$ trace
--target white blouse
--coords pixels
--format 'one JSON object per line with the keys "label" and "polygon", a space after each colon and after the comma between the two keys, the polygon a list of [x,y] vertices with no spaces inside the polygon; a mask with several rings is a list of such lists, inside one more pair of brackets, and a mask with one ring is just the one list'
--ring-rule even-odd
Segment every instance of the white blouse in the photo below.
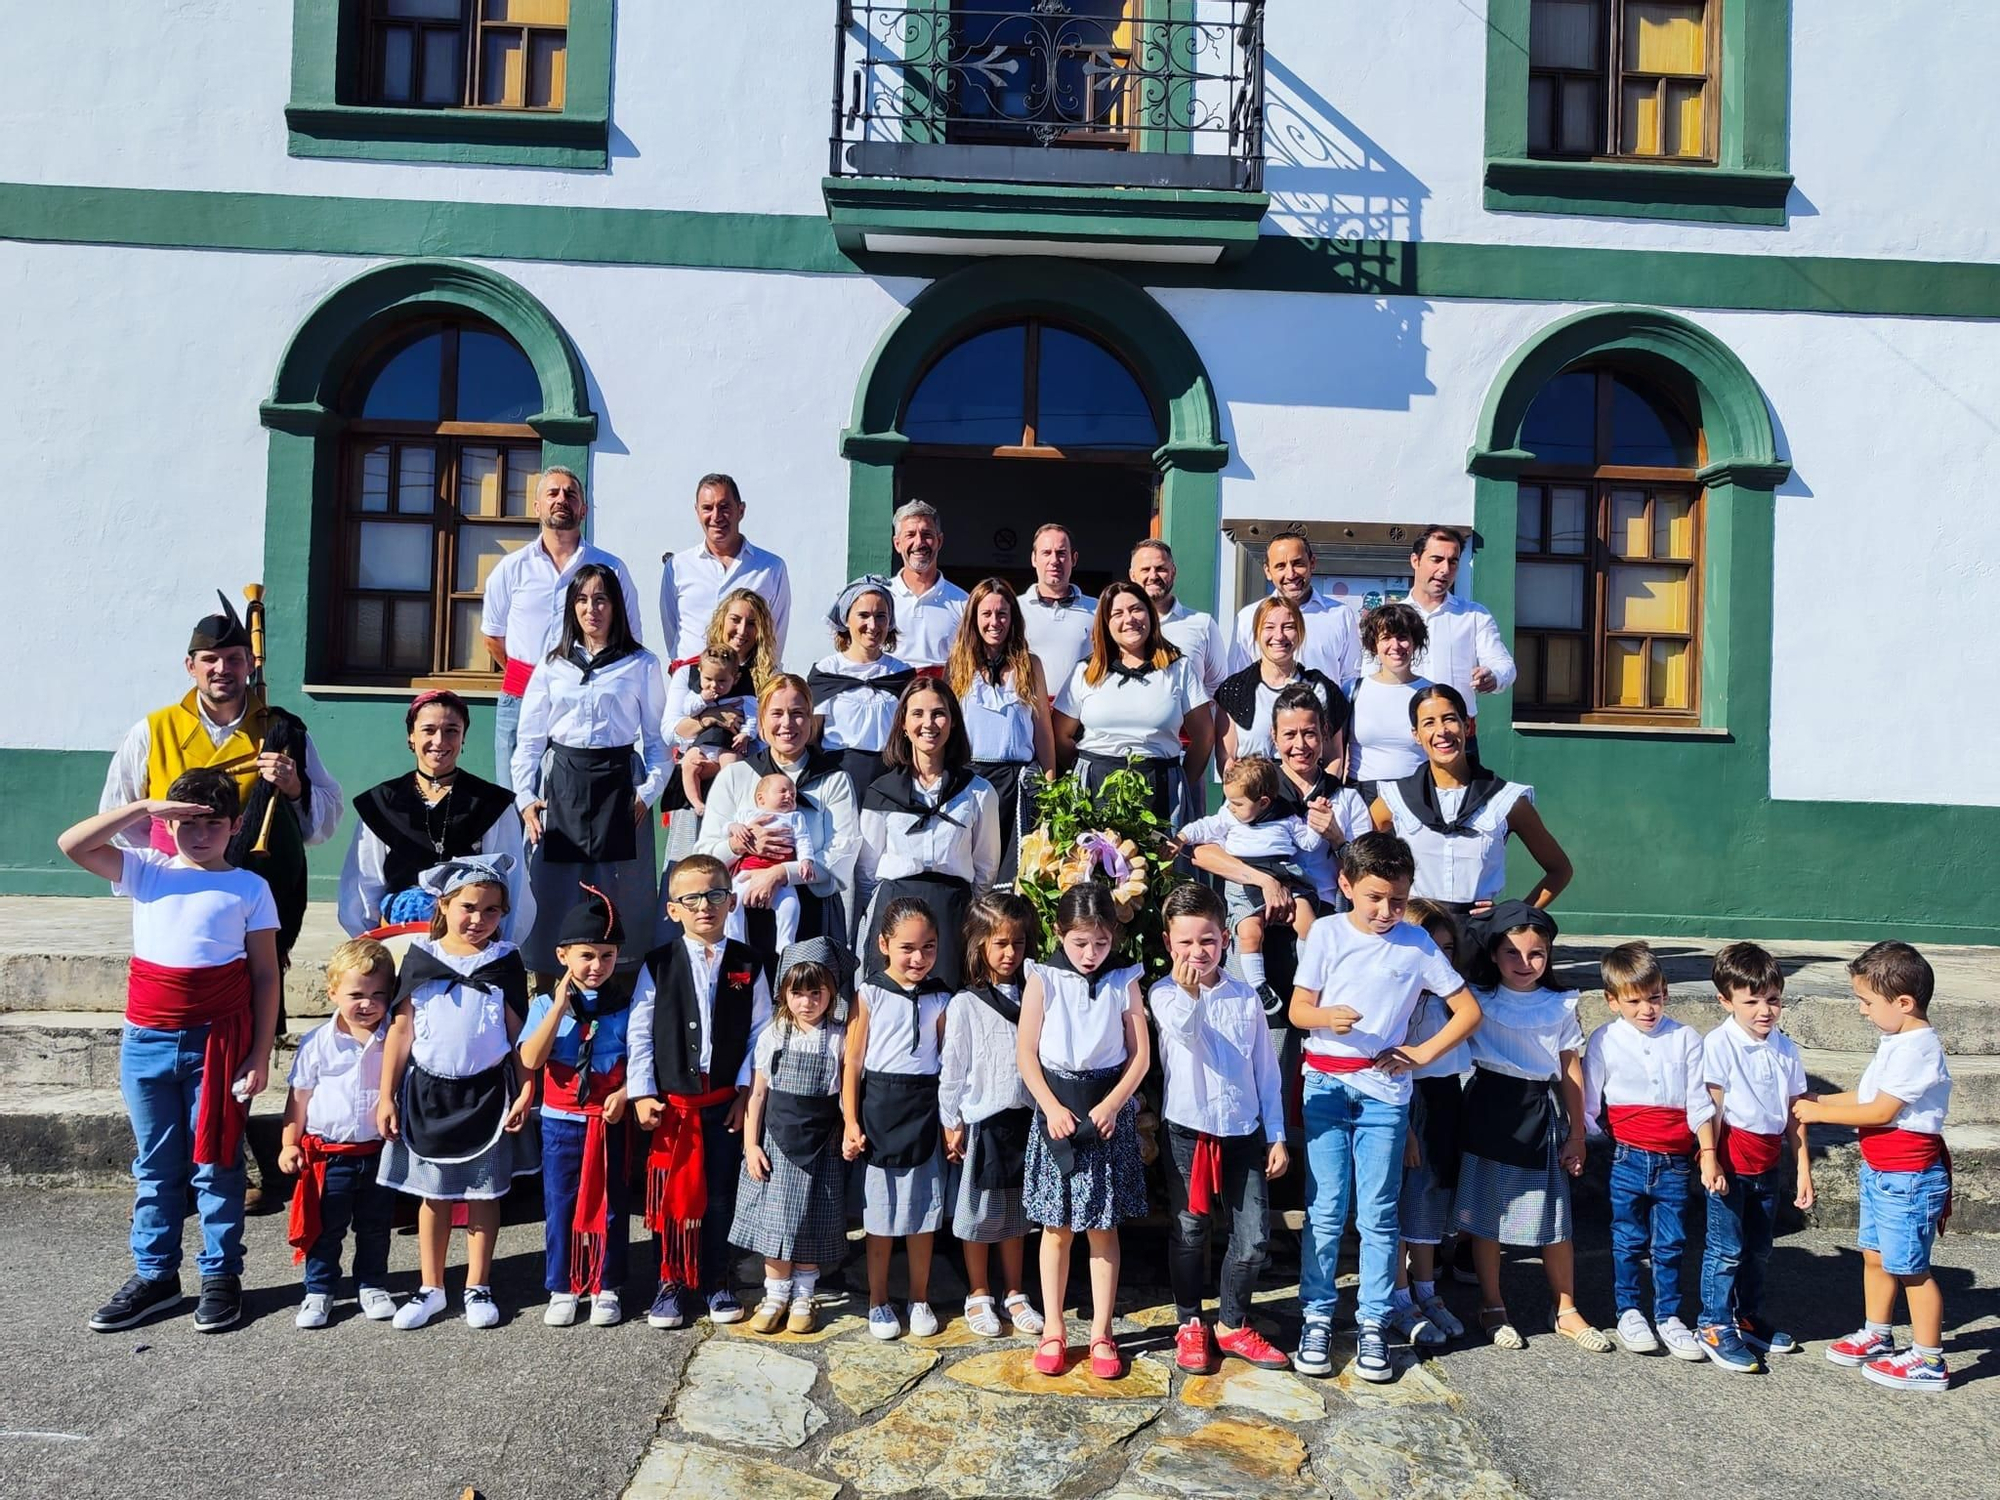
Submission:
{"label": "white blouse", "polygon": [[941,1048],[939,1023],[952,999],[946,990],[926,990],[915,1005],[904,995],[863,980],[856,992],[868,1010],[868,1026],[863,1055],[863,1071],[912,1076],[933,1076],[939,1073]]}
{"label": "white blouse", "polygon": [[1188,659],[1182,656],[1163,669],[1151,669],[1141,681],[1128,680],[1112,670],[1095,686],[1084,680],[1088,663],[1078,664],[1062,687],[1054,703],[1055,710],[1080,723],[1084,727],[1078,749],[1083,753],[1120,757],[1133,754],[1154,759],[1178,759],[1182,753],[1180,734],[1186,715],[1212,701]]}
{"label": "white blouse", "polygon": [[[497,991],[470,984],[436,979],[418,984],[410,995],[413,1019],[412,1060],[432,1075],[451,1078],[469,1078],[497,1066],[511,1051],[502,997]],[[514,946],[502,941],[471,955],[446,954],[432,941],[421,938],[412,943],[462,975],[505,956]]]}
{"label": "white blouse", "polygon": [[1367,677],[1346,686],[1352,710],[1348,733],[1356,754],[1352,774],[1355,780],[1379,781],[1400,779],[1418,771],[1425,764],[1425,753],[1415,738],[1409,718],[1409,702],[1419,690],[1429,685],[1429,680],[1420,676],[1407,684],[1381,682]]}
{"label": "white blouse", "polygon": [[[1032,1107],[1033,1101],[1020,1075],[1016,1051],[1017,1029],[976,994],[962,990],[952,998],[947,1012],[941,1061],[939,1102],[941,1122],[948,1128],[978,1122],[1008,1109]],[[1019,984],[997,986],[1001,991],[1019,999]]]}
{"label": "white blouse", "polygon": [[[1393,781],[1377,785],[1377,794],[1392,815],[1394,832],[1409,844],[1417,866],[1410,894],[1435,901],[1465,903],[1498,898],[1504,887],[1509,813],[1518,801],[1534,802],[1533,787],[1509,782],[1473,817],[1470,833],[1450,838],[1425,826],[1410,809]],[[1438,789],[1439,811],[1448,819],[1456,815],[1467,788]]]}
{"label": "white blouse", "polygon": [[778,1053],[781,1049],[795,1055],[828,1057],[833,1064],[826,1075],[828,1081],[822,1093],[836,1097],[840,1091],[845,1040],[845,1027],[824,1017],[820,1025],[810,1030],[802,1030],[790,1025],[774,1022],[764,1027],[758,1035],[752,1055],[754,1069],[770,1082]]}
{"label": "white blouse", "polygon": [[1131,985],[1143,978],[1143,965],[1101,969],[1094,983],[1068,969],[1030,961],[1026,972],[1041,978],[1044,996],[1044,1017],[1037,1054],[1043,1065],[1067,1072],[1081,1072],[1123,1066],[1127,1060],[1123,1018],[1131,999]]}
{"label": "white blouse", "polygon": [[[820,743],[828,750],[856,749],[879,752],[887,743],[894,724],[898,696],[871,688],[846,691],[813,711],[825,720]],[[856,662],[836,652],[815,662],[812,669],[860,680],[868,680],[911,669],[908,663],[887,653],[874,662]]]}
{"label": "white blouse", "polygon": [[[997,794],[985,779],[974,774],[919,830],[916,815],[897,810],[862,809],[856,865],[857,908],[866,914],[879,883],[922,874],[949,875],[968,881],[975,892],[992,885],[1000,864],[1001,841]],[[943,781],[929,786],[913,781],[918,796],[933,807],[943,788]]]}
{"label": "white blouse", "polygon": [[1481,1007],[1482,1019],[1468,1041],[1473,1063],[1490,1071],[1528,1080],[1554,1080],[1562,1073],[1562,1052],[1580,1053],[1585,1043],[1578,1016],[1579,993],[1542,989],[1524,993],[1506,989],[1477,987],[1472,992]]}
{"label": "white blouse", "polygon": [[1036,762],[1034,741],[1035,713],[1015,689],[1013,672],[1009,671],[998,686],[983,675],[976,675],[960,700],[973,761],[1026,764]]}
{"label": "white blouse", "polygon": [[[337,919],[348,936],[359,936],[383,924],[383,902],[393,894],[386,879],[387,847],[365,822],[357,821],[354,838],[347,854],[338,889]],[[501,920],[500,937],[507,938],[532,930],[535,912],[534,900],[523,857],[523,828],[518,811],[508,806],[478,841],[481,854],[507,854],[515,863],[506,878],[510,908]]]}
{"label": "white blouse", "polygon": [[652,805],[664,790],[669,769],[666,743],[662,730],[665,708],[665,687],[659,659],[643,648],[593,672],[588,683],[582,681],[582,671],[568,658],[537,661],[523,697],[511,777],[518,806],[524,810],[542,797],[542,760],[551,743],[573,748],[636,747],[645,773],[637,788],[638,800]]}

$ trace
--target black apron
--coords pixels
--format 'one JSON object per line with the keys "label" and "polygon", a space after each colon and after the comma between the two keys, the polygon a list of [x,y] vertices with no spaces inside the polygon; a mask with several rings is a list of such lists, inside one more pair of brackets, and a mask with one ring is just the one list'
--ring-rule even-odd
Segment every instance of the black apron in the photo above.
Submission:
{"label": "black apron", "polygon": [[402,1137],[413,1154],[435,1164],[461,1163],[480,1156],[499,1140],[514,1087],[513,1069],[507,1061],[467,1078],[450,1078],[430,1073],[413,1060],[406,1066],[399,1104]]}
{"label": "black apron", "polygon": [[1456,1187],[1464,1139],[1465,1092],[1457,1076],[1414,1078],[1415,1117],[1432,1177],[1439,1187],[1449,1189]]}
{"label": "black apron", "polygon": [[969,768],[993,787],[997,796],[1001,843],[1001,859],[995,882],[1011,886],[1018,869],[1018,847],[1021,834],[1033,826],[1034,799],[1029,780],[1032,775],[1039,786],[1039,765],[1033,762],[973,761]]}
{"label": "black apron", "polygon": [[938,1149],[940,1130],[937,1100],[939,1081],[935,1074],[893,1074],[870,1070],[863,1073],[861,1095],[861,1125],[868,1142],[868,1159],[871,1165],[891,1169],[923,1166],[933,1158]]}
{"label": "black apron", "polygon": [[1095,794],[1111,772],[1129,769],[1140,775],[1149,785],[1151,809],[1166,828],[1174,827],[1181,808],[1185,780],[1183,762],[1179,757],[1140,758],[1133,763],[1127,755],[1079,751],[1077,768],[1086,789]]}
{"label": "black apron", "polygon": [[1477,1066],[1463,1097],[1464,1150],[1499,1164],[1536,1171],[1548,1168],[1558,1132],[1565,1125],[1557,1100],[1554,1079],[1523,1079]]}
{"label": "black apron", "polygon": [[1085,1074],[1065,1074],[1053,1069],[1044,1069],[1045,1081],[1058,1102],[1075,1117],[1075,1129],[1069,1137],[1059,1140],[1048,1133],[1046,1118],[1041,1123],[1045,1147],[1058,1170],[1066,1176],[1074,1171],[1077,1150],[1100,1144],[1101,1137],[1089,1113],[1115,1089],[1123,1071],[1122,1067],[1094,1070]]}
{"label": "black apron", "polygon": [[542,858],[553,863],[626,863],[637,856],[637,834],[633,811],[635,795],[634,754],[630,746],[580,747],[552,744],[543,786],[544,800]]}
{"label": "black apron", "polygon": [[1034,1110],[1028,1106],[1000,1111],[984,1119],[971,1123],[964,1170],[970,1174],[975,1187],[985,1191],[996,1191],[1020,1186],[1024,1176],[1026,1151],[1033,1123]]}
{"label": "black apron", "polygon": [[837,1095],[809,1095],[771,1088],[766,1094],[766,1130],[771,1140],[786,1157],[803,1167],[816,1160],[832,1138],[841,1121],[840,1102]]}
{"label": "black apron", "polygon": [[874,899],[875,929],[870,938],[870,948],[881,934],[881,919],[893,901],[902,898],[920,899],[931,911],[938,927],[936,961],[929,978],[955,991],[962,980],[963,925],[972,895],[971,883],[960,877],[940,873],[924,872],[882,881],[877,887]]}

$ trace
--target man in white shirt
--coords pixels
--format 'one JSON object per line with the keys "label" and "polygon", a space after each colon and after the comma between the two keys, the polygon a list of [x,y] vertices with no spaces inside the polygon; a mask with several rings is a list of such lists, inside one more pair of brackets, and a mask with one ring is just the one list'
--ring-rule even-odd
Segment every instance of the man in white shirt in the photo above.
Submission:
{"label": "man in white shirt", "polygon": [[[1298,607],[1305,625],[1305,638],[1296,655],[1302,665],[1322,672],[1338,685],[1359,677],[1362,658],[1357,617],[1349,607],[1318,591],[1313,583],[1316,560],[1310,540],[1300,533],[1277,536],[1267,547],[1264,571],[1273,593]],[[1244,604],[1236,619],[1228,671],[1239,671],[1256,661],[1255,614],[1259,599]]]}
{"label": "man in white shirt", "polygon": [[1129,577],[1147,593],[1159,614],[1163,635],[1190,660],[1203,687],[1211,696],[1229,671],[1228,648],[1216,617],[1187,607],[1176,598],[1177,566],[1169,543],[1157,538],[1146,538],[1137,543],[1130,556]]}
{"label": "man in white shirt", "polygon": [[535,513],[541,524],[539,539],[508,554],[491,570],[484,593],[480,630],[490,657],[504,668],[502,690],[495,703],[495,783],[511,787],[511,768],[523,693],[535,664],[545,656],[555,636],[563,593],[576,569],[589,562],[611,567],[620,580],[634,641],[641,639],[639,602],[630,572],[621,559],[581,539],[587,509],[582,480],[566,466],[551,466],[540,475],[534,500]]}
{"label": "man in white shirt", "polygon": [[1421,665],[1423,674],[1431,680],[1451,685],[1464,697],[1469,712],[1477,717],[1477,695],[1499,692],[1514,683],[1517,669],[1487,608],[1453,593],[1464,546],[1463,534],[1445,525],[1431,525],[1418,537],[1411,553],[1413,585],[1406,602],[1421,615],[1429,634]]}
{"label": "man in white shirt", "polygon": [[1046,523],[1036,531],[1031,548],[1031,561],[1036,576],[1034,584],[1020,599],[1028,648],[1042,663],[1044,678],[1053,692],[1090,653],[1090,634],[1096,608],[1071,581],[1077,554],[1069,531],[1058,523]]}
{"label": "man in white shirt", "polygon": [[746,507],[736,481],[729,474],[709,473],[698,480],[694,509],[703,540],[698,550],[665,553],[660,595],[663,646],[669,663],[698,656],[705,645],[708,628],[720,599],[737,589],[749,589],[762,597],[771,613],[774,627],[774,658],[782,659],[791,602],[787,567],[782,558],[751,543],[740,530]]}
{"label": "man in white shirt", "polygon": [[892,546],[901,563],[890,582],[898,641],[893,654],[918,669],[945,664],[968,602],[967,592],[942,577],[939,568],[942,540],[942,526],[935,508],[922,500],[909,500],[895,512],[892,523]]}

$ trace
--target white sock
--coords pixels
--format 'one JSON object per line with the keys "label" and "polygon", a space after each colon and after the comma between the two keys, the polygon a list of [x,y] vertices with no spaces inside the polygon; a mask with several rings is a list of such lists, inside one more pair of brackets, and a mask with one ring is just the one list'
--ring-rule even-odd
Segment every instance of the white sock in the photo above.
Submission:
{"label": "white sock", "polygon": [[1434,1298],[1436,1294],[1434,1281],[1412,1281],[1410,1289],[1418,1299],[1427,1300]]}
{"label": "white sock", "polygon": [[1265,984],[1266,978],[1264,959],[1261,952],[1253,953],[1239,951],[1238,959],[1245,981],[1254,988]]}
{"label": "white sock", "polygon": [[1412,1290],[1408,1287],[1398,1287],[1392,1289],[1392,1305],[1400,1307],[1408,1307],[1412,1305]]}
{"label": "white sock", "polygon": [[778,1304],[789,1303],[793,1295],[794,1283],[791,1278],[777,1278],[767,1277],[764,1281],[765,1300]]}
{"label": "white sock", "polygon": [[1864,1326],[1866,1331],[1886,1340],[1892,1338],[1892,1325],[1888,1323],[1881,1323],[1869,1321]]}
{"label": "white sock", "polygon": [[791,1282],[792,1294],[795,1300],[809,1300],[815,1295],[819,1272],[817,1268],[809,1270],[796,1267]]}
{"label": "white sock", "polygon": [[1942,1347],[1928,1347],[1912,1342],[1912,1352],[1926,1361],[1940,1361],[1942,1357]]}

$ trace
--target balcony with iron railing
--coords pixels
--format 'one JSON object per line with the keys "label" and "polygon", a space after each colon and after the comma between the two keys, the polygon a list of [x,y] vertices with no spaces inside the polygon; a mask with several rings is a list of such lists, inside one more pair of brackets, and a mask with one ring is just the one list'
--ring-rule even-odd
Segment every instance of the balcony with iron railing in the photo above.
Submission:
{"label": "balcony with iron railing", "polygon": [[837,0],[827,205],[839,239],[849,251],[989,253],[1071,247],[1076,254],[1210,262],[1249,249],[1268,201],[1263,190],[1263,0]]}

